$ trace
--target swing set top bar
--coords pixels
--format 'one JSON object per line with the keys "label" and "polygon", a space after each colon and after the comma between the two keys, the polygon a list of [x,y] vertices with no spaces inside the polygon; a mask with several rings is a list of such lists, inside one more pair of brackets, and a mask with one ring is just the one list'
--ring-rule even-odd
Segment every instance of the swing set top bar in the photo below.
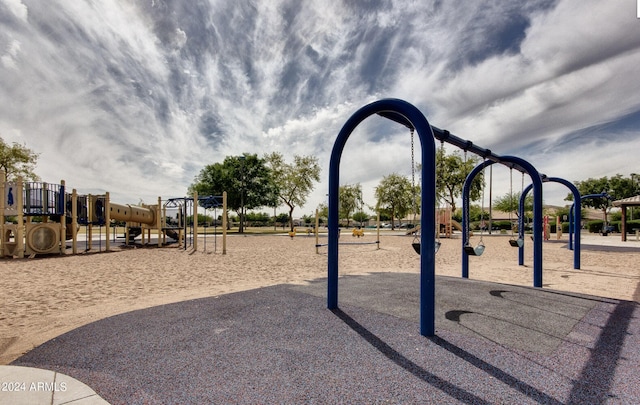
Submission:
{"label": "swing set top bar", "polygon": [[[443,142],[446,142],[466,151],[473,153],[480,156],[484,159],[490,160],[496,162],[524,173],[528,172],[522,167],[515,163],[504,161],[501,156],[494,153],[491,150],[477,146],[470,141],[458,137],[452,134],[447,130],[441,129],[431,125],[431,128],[435,138]],[[411,130],[415,129],[411,123],[402,115],[392,111],[386,112],[387,111],[378,113],[378,115],[396,122],[407,127]]]}
{"label": "swing set top bar", "polygon": [[[223,196],[198,196],[198,203],[202,206],[206,208],[223,207]],[[173,208],[177,206],[176,204],[187,202],[193,202],[193,197],[177,197],[173,198],[166,199],[166,205]]]}

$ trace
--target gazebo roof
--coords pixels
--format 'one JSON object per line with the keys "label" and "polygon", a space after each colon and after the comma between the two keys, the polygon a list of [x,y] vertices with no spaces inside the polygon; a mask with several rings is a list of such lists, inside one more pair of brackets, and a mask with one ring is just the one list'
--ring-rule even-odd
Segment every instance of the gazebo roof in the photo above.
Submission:
{"label": "gazebo roof", "polygon": [[637,196],[631,197],[619,200],[614,201],[613,200],[612,205],[617,207],[622,206],[640,206],[640,195]]}

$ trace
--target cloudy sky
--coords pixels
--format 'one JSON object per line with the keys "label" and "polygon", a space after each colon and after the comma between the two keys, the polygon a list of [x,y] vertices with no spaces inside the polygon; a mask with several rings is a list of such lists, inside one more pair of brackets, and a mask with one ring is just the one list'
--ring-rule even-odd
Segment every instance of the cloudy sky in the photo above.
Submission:
{"label": "cloudy sky", "polygon": [[[304,207],[293,214],[309,214],[326,199],[329,158],[334,139],[345,121],[360,107],[379,98],[401,98],[420,108],[431,124],[500,154],[512,154],[528,160],[543,173],[572,181],[619,174],[640,173],[640,25],[635,0],[430,1],[168,0],[0,0],[0,136],[7,142],[20,142],[40,154],[37,170],[43,181],[55,183],[62,179],[82,193],[110,192],[115,202],[130,203],[182,196],[201,168],[233,154],[280,152],[291,162],[294,155],[316,155],[322,167],[321,180]],[[393,173],[411,176],[410,136],[407,129],[378,117],[371,117],[351,136],[342,158],[341,184],[362,184],[366,202],[373,205],[373,190],[383,176]],[[509,192],[509,170],[494,165],[494,196]],[[545,203],[562,204],[567,191],[562,185],[545,185]],[[519,189],[521,177],[513,179]]]}

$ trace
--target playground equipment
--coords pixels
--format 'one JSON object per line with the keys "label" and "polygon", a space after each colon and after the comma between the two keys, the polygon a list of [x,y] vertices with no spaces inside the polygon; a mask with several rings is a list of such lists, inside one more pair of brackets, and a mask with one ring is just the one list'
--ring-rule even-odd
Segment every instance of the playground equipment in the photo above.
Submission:
{"label": "playground equipment", "polygon": [[[471,234],[470,226],[465,227],[466,244],[463,245],[463,249],[467,256],[480,256],[484,253],[485,249],[485,245],[483,241],[484,227],[484,212],[485,192],[484,171],[485,165],[482,165],[483,182],[482,185],[481,211],[482,224],[480,228],[480,236],[478,244],[475,247],[470,244]],[[467,204],[465,207],[463,204],[463,216],[466,216],[468,224],[470,204]],[[466,151],[465,149],[465,162],[466,160]]]}
{"label": "playground equipment", "polygon": [[[534,205],[533,220],[534,230],[540,229],[542,216],[542,187],[541,176],[531,164],[517,157],[496,155],[489,150],[477,147],[471,142],[455,137],[447,131],[431,126],[423,114],[414,106],[402,100],[394,99],[384,99],[363,106],[348,119],[340,131],[334,143],[331,154],[329,170],[329,219],[327,305],[328,309],[336,309],[338,305],[339,203],[339,171],[341,156],[348,138],[358,125],[368,117],[375,114],[399,123],[410,129],[415,129],[420,139],[421,145],[422,168],[421,229],[434,230],[436,225],[435,211],[436,203],[435,161],[436,153],[434,138],[444,141],[483,157],[484,161],[470,172],[465,181],[463,189],[463,229],[468,230],[469,224],[468,210],[470,186],[475,177],[484,167],[494,163],[500,163],[531,175],[534,186]],[[435,238],[430,234],[420,233],[420,333],[425,336],[432,336],[435,332]],[[534,287],[542,287],[542,241],[540,235],[534,231]],[[463,251],[463,277],[468,277],[468,254]],[[463,232],[463,247],[468,244],[468,232]]]}
{"label": "playground equipment", "polygon": [[[106,227],[105,249],[110,250],[110,227],[112,220],[126,222],[125,243],[130,243],[137,235],[142,235],[142,243],[145,244],[145,235],[151,241],[151,230],[157,230],[159,247],[166,243],[166,236],[182,241],[182,229],[167,226],[166,210],[161,210],[162,205],[160,197],[157,205],[147,205],[141,206],[117,204],[110,201],[109,193],[102,195],[79,195],[75,189],[70,194],[65,192],[65,184],[63,180],[59,185],[39,182],[23,182],[19,178],[14,182],[0,182],[0,193],[3,197],[0,203],[0,257],[33,257],[39,254],[66,254],[66,240],[72,240],[72,254],[78,254],[78,230],[81,225],[87,226],[87,250],[91,249],[94,226]],[[226,222],[226,193],[220,198]],[[197,203],[194,208],[194,219],[197,230]],[[226,238],[224,244],[223,253],[226,253]],[[197,237],[193,248],[197,251]]]}
{"label": "playground equipment", "polygon": [[[543,242],[541,232],[535,232],[542,229],[542,176],[535,168],[535,167],[523,159],[513,156],[498,156],[488,151],[484,154],[489,157],[474,168],[469,174],[465,180],[463,188],[463,228],[468,230],[469,222],[469,215],[468,208],[470,203],[469,198],[471,183],[477,174],[484,170],[485,167],[495,163],[499,163],[522,172],[528,173],[532,180],[532,185],[534,193],[533,216],[533,227],[534,231],[533,238],[533,283],[534,287],[542,287],[542,246]],[[469,266],[468,254],[462,254],[462,278],[468,278]],[[463,233],[463,239],[466,239],[466,233]],[[466,244],[465,240],[462,244]]]}
{"label": "playground equipment", "polygon": [[[378,211],[377,215],[376,240],[374,241],[367,241],[345,242],[339,242],[339,244],[344,245],[369,245],[376,244],[376,250],[380,249],[380,214]],[[328,246],[328,243],[322,244],[319,241],[319,212],[316,208],[315,218],[316,218],[314,231],[315,237],[315,244],[316,254],[319,254],[320,252],[319,248],[323,247]],[[354,228],[352,232],[352,236],[360,239],[361,237],[364,238],[365,234],[363,228]]]}
{"label": "playground equipment", "polygon": [[[519,232],[518,238],[514,238],[514,227],[512,219],[512,209],[511,209],[509,211],[509,219],[511,231],[511,236],[509,242],[510,246],[515,247],[522,247],[524,244],[524,240],[523,235]],[[513,170],[514,169],[510,168],[510,192],[509,190],[510,207],[513,208]],[[522,183],[524,186],[524,174],[522,176],[523,178]],[[521,196],[524,188],[523,186],[521,190]]]}
{"label": "playground equipment", "polygon": [[[327,308],[332,309],[338,308],[338,264],[339,242],[338,238],[339,228],[339,169],[341,156],[346,142],[351,134],[362,121],[372,115],[377,114],[385,116],[396,114],[404,121],[409,123],[409,128],[415,128],[421,141],[422,173],[421,225],[422,229],[435,229],[435,166],[435,149],[431,127],[422,113],[412,105],[401,100],[388,99],[378,101],[362,107],[349,118],[338,134],[331,153],[329,173],[328,260],[328,267]],[[427,238],[423,232],[421,236],[420,263],[420,277],[421,295],[420,306],[421,320],[421,335],[432,336],[435,331],[435,239],[431,236]]]}
{"label": "playground equipment", "polygon": [[[227,219],[227,193],[223,192],[222,196],[209,196],[201,197],[196,193],[191,197],[170,198],[166,203],[164,209],[170,208],[174,208],[178,209],[178,223],[176,227],[167,227],[170,231],[178,232],[179,247],[186,250],[189,243],[186,237],[189,232],[195,230],[195,237],[191,237],[191,245],[194,251],[198,251],[198,239],[197,235],[198,223],[198,206],[202,206],[205,210],[222,208],[222,254],[226,254]],[[217,232],[214,231],[214,252],[217,248]],[[187,220],[191,216],[193,219],[190,227]],[[207,233],[205,232],[204,242],[206,247]]]}
{"label": "playground equipment", "polygon": [[[418,210],[417,204],[417,200],[415,182],[415,172],[416,164],[415,166],[414,147],[414,128],[409,128],[410,132],[411,146],[411,171],[412,179],[413,209],[413,219],[412,224],[414,227],[411,233],[414,235],[412,246],[414,250],[417,254],[420,254],[421,246],[420,239],[421,231],[421,227],[416,226],[416,218]],[[441,244],[438,239],[434,244],[434,248],[436,252],[439,248]]]}
{"label": "playground equipment", "polygon": [[[65,234],[64,195],[65,186],[63,181],[58,185],[34,182],[23,183],[21,178],[14,182],[0,182],[0,192],[3,197],[0,204],[1,248],[1,257],[15,257],[21,258],[26,255],[32,257],[38,254],[62,253],[64,249]],[[0,173],[0,177],[4,178],[4,173]]]}
{"label": "playground equipment", "polygon": [[[464,232],[463,231],[462,225],[457,221],[453,219],[452,211],[450,207],[445,208],[441,208],[436,210],[436,227],[439,231],[439,238],[452,238],[454,235],[454,229],[460,232]],[[406,231],[405,235],[414,235],[420,231],[420,225],[418,224],[412,228]]]}
{"label": "playground equipment", "polygon": [[[542,174],[541,179],[541,184],[544,182],[556,182],[564,185],[573,193],[574,203],[571,208],[569,217],[570,221],[569,244],[569,249],[574,251],[574,269],[580,269],[581,264],[580,225],[580,210],[573,210],[574,206],[580,206],[582,198],[603,197],[606,193],[595,195],[591,195],[581,196],[578,190],[574,184],[564,179],[556,177],[548,177]],[[521,194],[519,204],[519,221],[518,225],[520,238],[524,238],[524,223],[525,201],[528,194],[535,185],[531,184],[524,188]],[[518,260],[520,265],[524,265],[524,243],[523,246],[519,246]],[[534,241],[536,240],[536,236],[543,237],[540,235],[543,228],[534,226]],[[575,238],[575,243],[572,242]]]}
{"label": "playground equipment", "polygon": [[352,236],[357,238],[364,237],[364,229],[362,228],[354,228],[352,232]]}
{"label": "playground equipment", "polygon": [[[410,126],[411,148],[411,166],[412,182],[413,204],[413,211],[414,215],[413,222],[414,228],[412,232],[414,236],[412,243],[412,247],[417,254],[420,254],[421,248],[420,236],[422,231],[420,226],[415,226],[417,209],[417,202],[415,182],[415,172],[414,143],[414,128]],[[434,246],[435,252],[436,254],[441,246],[440,235],[440,221],[438,220],[434,229],[435,235],[435,239]],[[442,141],[441,148],[442,157],[444,157],[444,144]],[[439,169],[441,172],[442,168],[442,164]],[[440,173],[436,173],[436,182],[437,180],[437,175]],[[439,197],[435,200],[439,202]],[[439,215],[435,217],[439,220]]]}

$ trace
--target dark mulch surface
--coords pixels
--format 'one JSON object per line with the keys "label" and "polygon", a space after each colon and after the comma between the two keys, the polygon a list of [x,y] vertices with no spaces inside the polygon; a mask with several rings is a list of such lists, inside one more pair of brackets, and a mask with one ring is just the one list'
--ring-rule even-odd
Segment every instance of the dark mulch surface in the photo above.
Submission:
{"label": "dark mulch surface", "polygon": [[323,280],[304,286],[283,285],[150,308],[103,319],[53,339],[16,360],[13,365],[40,367],[64,373],[86,383],[111,404],[334,403],[455,403],[478,404],[511,403],[565,404],[640,403],[640,310],[636,303],[529,288],[442,277],[437,277],[436,337],[419,336],[417,274],[377,274],[346,277],[340,280],[340,310],[326,310]]}

